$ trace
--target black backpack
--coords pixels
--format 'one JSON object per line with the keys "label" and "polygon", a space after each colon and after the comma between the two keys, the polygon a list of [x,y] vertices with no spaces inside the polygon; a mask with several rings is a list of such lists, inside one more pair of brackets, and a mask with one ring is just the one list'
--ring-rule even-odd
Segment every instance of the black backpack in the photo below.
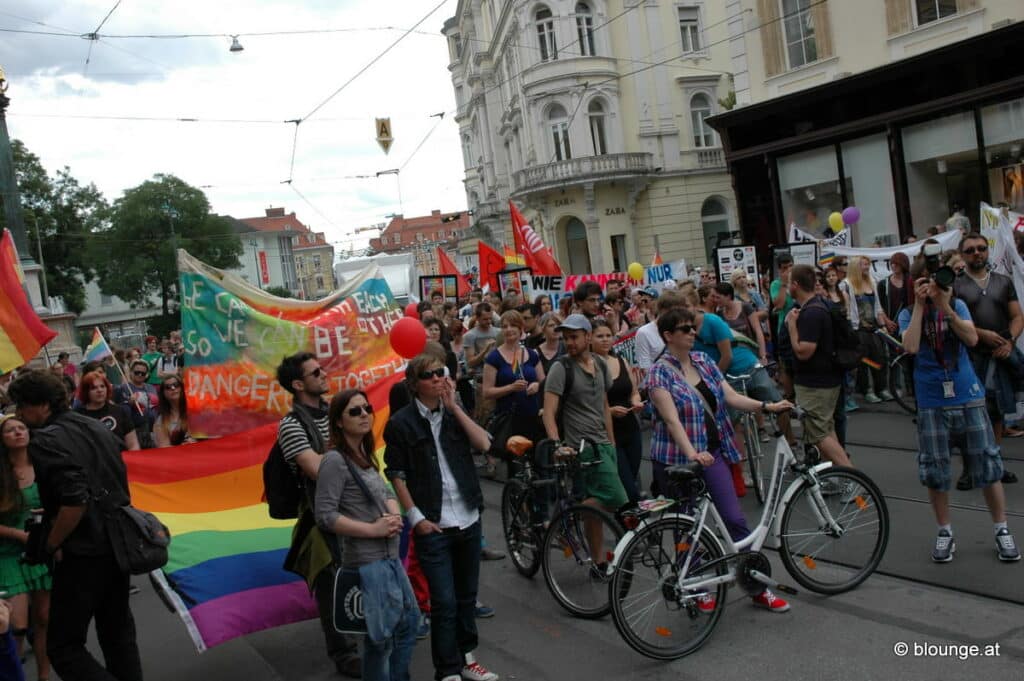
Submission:
{"label": "black backpack", "polygon": [[867,353],[865,346],[861,342],[859,335],[842,312],[838,305],[828,305],[822,302],[821,304],[828,311],[831,322],[833,346],[833,358],[837,367],[844,371],[849,371],[857,368]]}
{"label": "black backpack", "polygon": [[[297,518],[299,504],[305,492],[303,476],[286,461],[277,438],[263,465],[264,497],[268,505],[268,511],[271,518],[285,520]],[[297,420],[303,428],[315,452],[323,453],[326,445],[316,424],[305,409],[297,404],[289,414]]]}

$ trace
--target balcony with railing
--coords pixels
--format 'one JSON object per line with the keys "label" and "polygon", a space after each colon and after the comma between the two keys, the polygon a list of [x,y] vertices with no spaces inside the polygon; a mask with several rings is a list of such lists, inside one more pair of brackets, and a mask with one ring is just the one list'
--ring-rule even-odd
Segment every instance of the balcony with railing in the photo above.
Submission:
{"label": "balcony with railing", "polygon": [[513,196],[526,193],[596,181],[608,181],[633,177],[653,172],[653,155],[649,153],[622,153],[578,158],[525,168],[513,174]]}

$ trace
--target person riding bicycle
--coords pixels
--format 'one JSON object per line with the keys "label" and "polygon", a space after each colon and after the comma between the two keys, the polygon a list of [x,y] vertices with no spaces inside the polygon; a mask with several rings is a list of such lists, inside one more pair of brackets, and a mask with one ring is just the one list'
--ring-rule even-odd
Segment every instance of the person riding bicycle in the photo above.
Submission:
{"label": "person riding bicycle", "polygon": [[[768,403],[738,394],[725,380],[720,370],[707,354],[693,350],[697,331],[694,312],[689,309],[678,309],[659,316],[658,330],[666,345],[665,351],[648,373],[647,386],[657,412],[650,451],[654,479],[661,490],[672,490],[674,486],[665,470],[671,466],[695,460],[703,465],[702,475],[711,497],[733,540],[741,540],[750,533],[736,494],[727,463],[730,457],[737,458],[732,427],[725,406],[744,411],[758,410],[776,413],[793,408],[787,400]],[[766,589],[753,598],[753,605],[780,613],[789,610],[789,604]],[[716,605],[713,595],[704,595],[697,604],[702,612],[714,612]]]}

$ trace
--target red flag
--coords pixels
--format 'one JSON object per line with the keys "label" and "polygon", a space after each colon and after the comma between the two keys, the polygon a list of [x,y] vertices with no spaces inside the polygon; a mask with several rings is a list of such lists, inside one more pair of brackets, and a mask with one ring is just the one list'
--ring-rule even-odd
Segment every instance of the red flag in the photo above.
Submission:
{"label": "red flag", "polygon": [[543,242],[518,210],[511,200],[509,204],[516,250],[524,255],[526,266],[530,268],[533,274],[542,275],[562,275],[562,270]]}
{"label": "red flag", "polygon": [[457,295],[461,297],[469,295],[471,288],[466,278],[460,273],[455,265],[444,251],[438,246],[437,253],[440,273],[444,275],[455,275],[457,278]]}
{"label": "red flag", "polygon": [[0,373],[6,373],[29,362],[44,346],[57,336],[56,332],[46,326],[32,307],[24,283],[24,277],[11,233],[4,228],[0,242]]}
{"label": "red flag", "polygon": [[500,291],[497,273],[505,268],[506,264],[503,255],[480,240],[478,243],[479,271],[479,281],[482,288],[485,285],[489,285],[491,291]]}

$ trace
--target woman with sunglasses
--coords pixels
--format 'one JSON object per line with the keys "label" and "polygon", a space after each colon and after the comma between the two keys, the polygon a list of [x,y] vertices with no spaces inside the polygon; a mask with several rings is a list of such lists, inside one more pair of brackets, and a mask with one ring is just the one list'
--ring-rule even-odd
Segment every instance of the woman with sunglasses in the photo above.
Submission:
{"label": "woman with sunglasses", "polygon": [[427,340],[438,343],[445,349],[445,364],[449,370],[449,375],[456,378],[458,374],[458,359],[451,347],[446,325],[442,320],[435,317],[422,322],[427,334]]}
{"label": "woman with sunglasses", "polygon": [[[672,309],[658,317],[658,331],[665,343],[665,351],[648,373],[647,383],[652,401],[660,418],[655,419],[650,452],[654,480],[661,491],[673,490],[674,486],[665,471],[670,466],[696,461],[703,466],[702,475],[716,507],[734,541],[744,538],[750,532],[738,500],[728,462],[740,458],[734,443],[735,438],[726,406],[738,411],[781,412],[794,406],[786,400],[768,403],[738,394],[725,380],[716,363],[705,353],[693,351],[697,329],[693,310]],[[753,598],[754,605],[775,612],[785,612],[790,606],[766,589]],[[698,603],[702,612],[713,612],[716,606],[713,596],[707,595]]]}
{"label": "woman with sunglasses", "polygon": [[77,395],[80,406],[75,410],[84,415],[99,420],[121,439],[126,450],[139,450],[140,446],[135,427],[127,407],[113,403],[113,387],[102,370],[85,373],[80,382]]}
{"label": "woman with sunglasses", "polygon": [[33,465],[28,453],[30,435],[27,425],[17,417],[7,416],[0,419],[0,587],[11,606],[11,625],[16,643],[17,654],[21,655],[31,615],[33,639],[32,644],[37,661],[38,679],[46,681],[50,668],[46,645],[49,617],[50,593],[52,584],[48,569],[45,565],[28,565],[21,560],[28,538],[25,526],[31,511],[42,507]]}
{"label": "woman with sunglasses", "polygon": [[374,462],[373,408],[364,392],[357,390],[344,390],[333,397],[328,410],[331,449],[323,456],[319,467],[314,504],[316,519],[321,529],[341,544],[342,563],[339,569],[357,571],[361,578],[367,633],[363,638],[362,678],[367,681],[408,681],[409,665],[416,638],[419,615],[416,599],[399,557],[399,536],[404,524],[394,492],[387,486]]}
{"label": "woman with sunglasses", "polygon": [[188,429],[186,405],[182,380],[174,375],[163,379],[159,386],[158,396],[159,400],[158,413],[153,427],[153,431],[156,447],[160,448],[195,442],[189,433]]}
{"label": "woman with sunglasses", "polygon": [[431,648],[436,680],[458,681],[462,678],[478,681],[494,681],[497,677],[475,660],[473,653],[479,642],[475,620],[482,538],[480,518],[483,498],[471,450],[487,451],[491,443],[487,432],[470,417],[455,399],[454,383],[446,376],[444,363],[434,355],[424,353],[411,360],[406,370],[406,379],[413,397],[412,403],[392,414],[384,430],[386,474],[392,483],[415,535],[415,548],[418,561],[429,585],[431,613]]}

